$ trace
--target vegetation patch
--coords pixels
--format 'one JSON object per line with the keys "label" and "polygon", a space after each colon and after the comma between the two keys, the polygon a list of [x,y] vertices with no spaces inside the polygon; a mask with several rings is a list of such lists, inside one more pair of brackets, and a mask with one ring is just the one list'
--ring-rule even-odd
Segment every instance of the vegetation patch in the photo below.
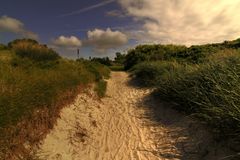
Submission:
{"label": "vegetation patch", "polygon": [[[56,119],[58,117],[59,111],[64,104],[69,103],[73,100],[77,93],[85,88],[90,84],[95,83],[99,86],[98,93],[101,97],[104,95],[106,84],[103,84],[103,79],[109,77],[110,71],[107,67],[99,63],[86,60],[82,61],[78,61],[68,60],[60,57],[56,52],[44,45],[39,44],[33,40],[28,40],[27,39],[14,41],[9,44],[9,49],[0,51],[0,147],[0,159],[23,158],[28,155],[27,149],[24,146],[26,142],[32,144],[34,138],[37,143],[39,139],[35,136],[42,137],[49,130]],[[44,128],[43,135],[39,135],[40,131],[35,128],[37,126]]]}
{"label": "vegetation patch", "polygon": [[[170,58],[165,58],[161,60],[149,60],[152,54],[149,54],[150,57],[146,56],[143,62],[136,63],[131,69],[131,74],[141,82],[145,86],[156,88],[155,92],[157,97],[170,102],[174,103],[177,110],[185,112],[187,114],[192,115],[198,118],[208,125],[216,136],[217,139],[229,140],[231,148],[237,149],[240,144],[240,87],[240,54],[237,45],[238,40],[231,42],[225,42],[221,44],[199,46],[197,52],[194,51],[194,56],[189,55],[181,58],[179,56]],[[137,54],[148,55],[141,52]],[[210,48],[206,48],[206,46],[210,46]],[[203,52],[205,56],[201,56]],[[132,50],[131,52],[128,54],[132,54]],[[197,59],[201,61],[196,61]]]}
{"label": "vegetation patch", "polygon": [[107,84],[108,83],[104,80],[100,80],[99,83],[98,81],[95,87],[95,90],[97,93],[99,97],[104,97],[106,92]]}
{"label": "vegetation patch", "polygon": [[24,40],[23,41],[19,41],[15,42],[10,45],[14,51],[15,51],[16,55],[20,56],[21,58],[25,58],[25,57],[35,61],[51,61],[59,59],[60,57],[55,51],[49,48],[45,45],[41,45],[34,41],[33,42]]}
{"label": "vegetation patch", "polygon": [[112,70],[110,71],[124,71],[124,66],[122,65],[116,65],[108,67]]}

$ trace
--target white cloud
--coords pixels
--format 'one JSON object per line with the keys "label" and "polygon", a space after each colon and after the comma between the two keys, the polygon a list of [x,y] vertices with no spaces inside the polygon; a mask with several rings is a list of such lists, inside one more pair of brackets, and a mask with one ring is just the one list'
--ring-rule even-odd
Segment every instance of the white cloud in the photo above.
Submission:
{"label": "white cloud", "polygon": [[12,32],[21,32],[23,30],[24,26],[24,24],[20,21],[16,19],[6,16],[2,16],[0,19],[0,29],[1,31]]}
{"label": "white cloud", "polygon": [[96,29],[92,31],[88,31],[87,34],[88,39],[85,42],[86,45],[92,46],[94,47],[96,51],[104,53],[105,51],[109,49],[113,49],[119,47],[120,47],[128,43],[128,39],[126,35],[123,33],[119,31],[113,31],[109,28],[105,30],[97,29]]}
{"label": "white cloud", "polygon": [[82,45],[82,44],[81,40],[74,36],[68,36],[70,37],[63,36],[59,36],[59,37],[53,40],[52,42],[54,45],[58,47],[69,48],[81,47]]}
{"label": "white cloud", "polygon": [[26,30],[23,23],[19,20],[6,16],[2,16],[1,18],[0,16],[0,32],[9,32],[22,35],[22,36],[27,38],[38,39],[38,35],[30,31]]}
{"label": "white cloud", "polygon": [[118,0],[126,14],[133,17],[137,21],[142,24],[141,32],[142,36],[138,35],[142,41],[148,41],[164,43],[198,44],[210,42],[217,42],[230,39],[234,39],[240,37],[240,9],[240,0],[171,0],[137,0],[139,1],[131,0]]}

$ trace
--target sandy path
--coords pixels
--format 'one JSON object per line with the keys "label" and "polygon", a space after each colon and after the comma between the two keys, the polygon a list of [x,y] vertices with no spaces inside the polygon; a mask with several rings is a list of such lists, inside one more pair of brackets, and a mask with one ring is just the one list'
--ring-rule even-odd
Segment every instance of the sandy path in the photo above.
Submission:
{"label": "sandy path", "polygon": [[[202,159],[207,154],[213,156],[209,150],[210,146],[204,139],[207,133],[201,132],[197,129],[192,127],[193,122],[175,112],[170,109],[153,110],[149,109],[161,105],[154,101],[149,95],[151,91],[144,89],[138,89],[128,85],[128,74],[121,72],[114,72],[111,79],[108,82],[107,96],[100,101],[94,98],[89,94],[83,94],[79,95],[74,104],[67,107],[62,110],[61,115],[55,127],[47,136],[40,146],[37,154],[41,159],[58,160],[140,160],[191,159]],[[161,116],[161,119],[155,119],[153,115],[159,113],[157,117]],[[202,144],[209,147],[198,147]],[[214,151],[214,157],[217,151]]]}

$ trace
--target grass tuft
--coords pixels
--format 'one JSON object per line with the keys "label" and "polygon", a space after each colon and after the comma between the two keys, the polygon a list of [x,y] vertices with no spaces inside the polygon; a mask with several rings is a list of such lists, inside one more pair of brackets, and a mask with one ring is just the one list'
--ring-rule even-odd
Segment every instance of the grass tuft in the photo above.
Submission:
{"label": "grass tuft", "polygon": [[96,84],[95,89],[95,90],[100,98],[105,96],[107,86],[107,82],[105,80],[101,80]]}
{"label": "grass tuft", "polygon": [[211,127],[217,138],[230,139],[236,141],[240,146],[240,56],[238,51],[228,50],[222,50],[214,55],[210,55],[202,64],[193,64],[185,62],[167,61],[146,62],[136,65],[132,70],[132,74],[144,84],[144,85],[154,87],[156,88],[156,93],[158,97],[166,101],[173,102],[177,104],[175,108],[188,114],[194,115]]}

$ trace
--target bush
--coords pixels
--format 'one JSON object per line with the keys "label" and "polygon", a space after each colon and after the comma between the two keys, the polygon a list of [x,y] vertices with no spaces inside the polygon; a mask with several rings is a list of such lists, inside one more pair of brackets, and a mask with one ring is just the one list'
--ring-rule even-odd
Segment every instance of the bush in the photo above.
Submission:
{"label": "bush", "polygon": [[134,75],[145,84],[156,87],[156,95],[163,100],[173,102],[176,104],[175,108],[188,114],[193,114],[205,122],[212,127],[213,131],[217,136],[227,138],[234,139],[240,143],[240,68],[240,56],[238,52],[233,52],[229,54],[229,50],[225,51],[222,51],[213,56],[209,56],[209,61],[199,65],[188,64],[184,63],[182,64],[175,62],[163,62],[143,63],[134,67],[132,73]]}
{"label": "bush", "polygon": [[91,61],[99,63],[107,66],[111,66],[111,59],[110,61],[109,57],[97,58],[95,57],[91,59]]}
{"label": "bush", "polygon": [[[87,65],[74,62],[70,62],[65,60],[62,60],[52,68],[42,68],[35,64],[31,60],[25,59],[20,62],[25,65],[12,66],[8,64],[0,64],[0,77],[1,81],[0,86],[1,87],[0,94],[0,128],[10,124],[14,124],[20,120],[25,115],[30,113],[38,107],[49,106],[55,101],[59,93],[76,88],[79,84],[83,84],[97,82],[101,80],[102,74],[104,69],[99,66],[99,71],[96,66],[95,71],[88,70]],[[82,68],[82,70],[78,70],[78,68]]]}
{"label": "bush", "polygon": [[113,65],[109,67],[111,70],[112,71],[124,71],[124,66],[122,65]]}
{"label": "bush", "polygon": [[133,67],[132,72],[133,70],[132,75],[133,75],[138,78],[138,79],[144,87],[145,86],[152,86],[156,85],[159,81],[159,76],[164,74],[164,68],[161,68],[160,63],[156,62],[143,62]]}
{"label": "bush", "polygon": [[32,60],[40,62],[41,61],[51,61],[59,59],[60,57],[54,50],[50,49],[46,46],[31,42],[19,41],[21,42],[11,44],[11,46],[17,55],[21,57],[22,58],[28,58]]}
{"label": "bush", "polygon": [[106,92],[107,86],[107,82],[103,80],[100,80],[96,85],[95,90],[97,93],[99,97],[104,97]]}
{"label": "bush", "polygon": [[[14,125],[18,122],[22,120],[25,116],[31,114],[35,110],[45,106],[51,107],[56,100],[59,95],[69,90],[74,90],[80,85],[85,85],[89,83],[102,83],[102,79],[109,77],[110,70],[102,64],[87,61],[85,62],[76,62],[68,60],[61,59],[53,65],[49,64],[52,67],[44,67],[35,62],[34,60],[26,58],[21,58],[11,53],[12,60],[10,62],[0,61],[0,129],[10,125]],[[100,84],[101,92],[101,97],[104,91]],[[55,63],[47,61],[45,65],[48,65],[48,63]]]}
{"label": "bush", "polygon": [[8,47],[3,44],[0,44],[0,50],[6,50],[7,48]]}
{"label": "bush", "polygon": [[[83,61],[76,61],[60,58],[56,52],[43,45],[39,45],[37,42],[29,40],[18,40],[10,44],[13,50],[4,50],[0,51],[0,138],[0,159],[17,159],[6,157],[8,156],[12,157],[14,151],[14,156],[28,158],[24,157],[27,152],[23,145],[26,142],[33,143],[40,140],[40,137],[47,133],[46,129],[50,129],[57,117],[61,108],[59,105],[63,105],[71,100],[73,100],[80,88],[87,87],[88,84],[95,83],[97,87],[96,91],[100,97],[104,96],[106,89],[106,83],[103,79],[108,78],[110,74],[110,70],[105,66],[99,63],[82,60]],[[36,126],[41,126],[47,128],[36,135]],[[18,153],[24,155],[17,155],[16,150],[22,150],[24,149],[24,153]],[[34,127],[34,131],[27,130]],[[28,122],[29,118],[32,121]],[[44,117],[47,119],[42,119]]]}
{"label": "bush", "polygon": [[130,69],[135,65],[145,61],[157,61],[170,60],[174,58],[182,58],[180,57],[184,54],[186,54],[187,47],[179,45],[164,45],[158,44],[160,45],[140,45],[138,46],[134,49],[129,50],[127,55],[126,55],[124,63],[125,67],[126,70]]}
{"label": "bush", "polygon": [[126,54],[122,54],[119,52],[117,52],[115,53],[116,57],[114,59],[114,63],[119,65],[123,65],[125,60],[126,60]]}
{"label": "bush", "polygon": [[178,45],[163,45],[159,44],[149,45],[140,45],[133,49],[129,50],[127,55],[125,56],[124,57],[124,65],[126,70],[127,70],[131,69],[134,65],[147,61],[166,61],[175,60],[175,61],[188,63],[195,64],[200,64],[205,62],[208,58],[208,56],[212,55],[222,50],[231,49],[231,50],[235,50],[239,48],[240,46],[240,41],[238,38],[237,40],[220,43],[201,45],[197,45],[189,47]]}
{"label": "bush", "polygon": [[108,67],[104,65],[97,62],[92,61],[88,62],[90,61],[86,61],[84,64],[89,72],[94,73],[96,79],[94,80],[98,81],[105,78],[109,78],[110,74],[110,71]]}
{"label": "bush", "polygon": [[131,70],[132,75],[136,77],[143,85],[148,87],[155,86],[159,85],[160,83],[163,85],[170,79],[176,76],[184,73],[187,71],[189,71],[189,72],[196,69],[197,67],[197,65],[191,65],[193,66],[177,63],[179,62],[173,61],[158,61],[154,62],[144,62],[134,66]]}
{"label": "bush", "polygon": [[15,39],[17,40],[13,40],[13,41],[8,43],[8,47],[11,48],[13,48],[13,46],[18,44],[19,43],[26,43],[31,45],[35,45],[39,44],[36,40],[30,39]]}

